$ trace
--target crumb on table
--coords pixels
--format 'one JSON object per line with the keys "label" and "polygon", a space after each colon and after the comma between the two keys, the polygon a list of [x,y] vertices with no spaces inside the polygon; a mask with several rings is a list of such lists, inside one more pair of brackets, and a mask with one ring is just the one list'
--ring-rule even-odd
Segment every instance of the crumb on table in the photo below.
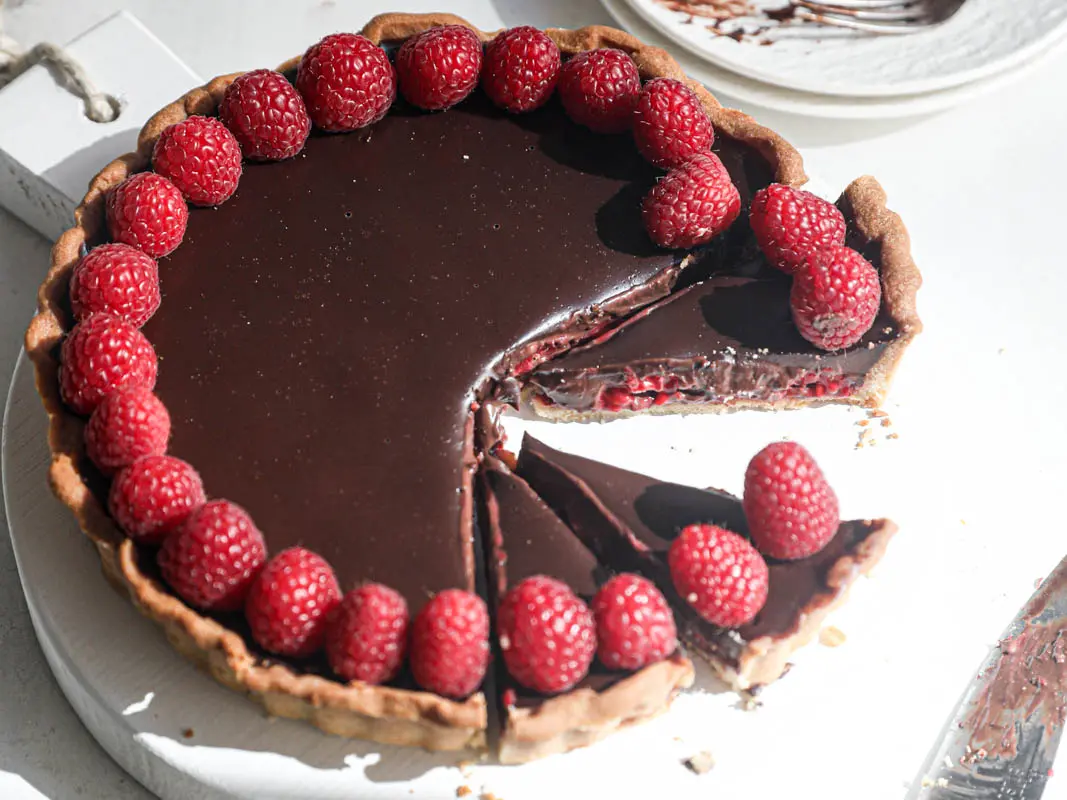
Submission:
{"label": "crumb on table", "polygon": [[700,775],[707,773],[715,766],[715,760],[711,752],[704,750],[684,760],[684,765],[695,774]]}
{"label": "crumb on table", "polygon": [[828,647],[835,648],[843,644],[847,638],[845,634],[839,629],[833,626],[827,626],[820,631],[819,638],[820,644]]}

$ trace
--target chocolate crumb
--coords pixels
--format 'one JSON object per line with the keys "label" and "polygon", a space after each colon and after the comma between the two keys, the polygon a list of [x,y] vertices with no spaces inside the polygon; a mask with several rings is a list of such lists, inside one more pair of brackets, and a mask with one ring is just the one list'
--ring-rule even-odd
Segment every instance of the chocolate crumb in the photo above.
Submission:
{"label": "chocolate crumb", "polygon": [[684,765],[695,774],[702,775],[710,771],[715,765],[715,759],[710,751],[702,751],[684,760]]}
{"label": "chocolate crumb", "polygon": [[827,626],[820,631],[819,638],[819,643],[827,647],[836,648],[843,644],[846,640],[846,635],[839,629],[833,626]]}
{"label": "chocolate crumb", "polygon": [[191,728],[185,728],[181,731],[182,737],[188,739],[194,737],[195,731]]}
{"label": "chocolate crumb", "polygon": [[473,794],[473,790],[469,786],[461,785],[456,790],[456,797],[466,797]]}

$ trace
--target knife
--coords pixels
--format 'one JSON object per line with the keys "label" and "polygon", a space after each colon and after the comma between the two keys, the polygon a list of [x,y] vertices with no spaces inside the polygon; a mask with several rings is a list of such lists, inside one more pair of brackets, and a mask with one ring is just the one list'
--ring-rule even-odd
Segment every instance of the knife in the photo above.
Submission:
{"label": "knife", "polygon": [[909,793],[908,800],[1039,800],[1053,774],[1052,766],[1067,714],[1067,561],[1066,557],[1039,587],[1002,636],[963,695],[921,771],[920,778]]}

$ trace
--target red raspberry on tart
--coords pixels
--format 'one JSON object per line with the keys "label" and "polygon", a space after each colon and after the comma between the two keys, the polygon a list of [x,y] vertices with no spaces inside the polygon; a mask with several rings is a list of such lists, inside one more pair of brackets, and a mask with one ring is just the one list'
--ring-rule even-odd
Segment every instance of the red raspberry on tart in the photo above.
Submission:
{"label": "red raspberry on tart", "polygon": [[708,242],[729,228],[738,216],[741,204],[740,195],[719,157],[710,152],[697,154],[671,171],[657,183],[645,198],[642,209],[645,226],[653,242],[661,247],[675,249],[689,249]]}
{"label": "red raspberry on tart", "polygon": [[638,575],[623,573],[612,578],[599,589],[593,601],[598,646],[597,655],[601,662],[610,669],[636,670],[669,656],[678,648],[677,631],[673,613],[664,597],[651,581]]}
{"label": "red raspberry on tart", "polygon": [[286,549],[274,556],[261,571],[252,584],[245,603],[245,612],[254,640],[268,652],[292,658],[305,658],[319,650],[323,645],[330,616],[341,600],[341,591],[332,568],[320,555],[298,546]]}
{"label": "red raspberry on tart", "polygon": [[512,113],[523,113],[539,108],[548,100],[555,88],[561,66],[561,55],[558,47],[550,37],[539,29],[529,26],[521,26],[503,31],[488,44],[485,50],[481,81],[484,91],[496,105]]}
{"label": "red raspberry on tart", "polygon": [[410,646],[410,661],[413,677],[421,687],[445,696],[457,699],[467,697],[480,686],[489,663],[489,615],[484,601],[476,595],[460,589],[450,589],[440,592],[424,605],[413,622]]}
{"label": "red raspberry on tart", "polygon": [[296,80],[296,88],[302,96],[311,120],[317,127],[330,132],[350,131],[376,123],[384,117],[395,99],[397,90],[396,73],[384,50],[363,36],[349,33],[340,33],[327,36],[307,50],[299,64]]}
{"label": "red raspberry on tart", "polygon": [[396,68],[400,91],[409,103],[424,110],[439,111],[455,105],[467,97],[477,85],[482,65],[483,55],[481,41],[473,30],[463,25],[446,25],[429,29],[406,40],[396,55]]}
{"label": "red raspberry on tart", "polygon": [[72,273],[69,291],[72,308],[76,320],[81,320],[95,313],[106,313],[122,319],[139,328],[155,313],[160,303],[160,292],[158,266],[152,258],[134,247],[119,243],[108,243],[94,248],[79,260]]}
{"label": "red raspberry on tart", "polygon": [[794,320],[801,335],[815,346],[827,351],[840,350],[856,344],[873,325],[881,304],[881,283],[877,270],[855,250],[842,246],[837,246],[811,253],[796,271],[790,296],[790,302]]}
{"label": "red raspberry on tart", "polygon": [[668,561],[672,581],[679,594],[706,620],[722,627],[738,627],[752,620],[765,604],[768,592],[768,565],[750,542],[738,534],[712,524],[692,524],[683,529],[670,547]]}
{"label": "red raspberry on tart", "polygon": [[745,474],[743,508],[753,542],[762,553],[773,558],[790,560],[808,557],[820,551],[834,536],[840,524],[838,499],[811,454],[802,446],[793,442],[779,442],[767,446],[750,461]]}
{"label": "red raspberry on tart", "polygon": [[157,557],[163,578],[180,597],[197,608],[215,611],[234,611],[241,608],[253,582],[266,561],[267,551],[263,536],[244,509],[227,500],[213,500],[203,505],[185,520],[180,528],[165,539]]}
{"label": "red raspberry on tart", "polygon": [[550,694],[566,691],[579,682],[587,673],[597,648],[597,634],[593,614],[583,601],[563,582],[547,576],[540,575],[526,578],[510,588],[498,606],[497,623],[500,646],[509,674],[519,683],[538,692]]}
{"label": "red raspberry on tart", "polygon": [[240,147],[233,135],[223,123],[214,117],[192,116],[164,129],[157,140],[153,150],[152,165],[155,172],[171,181],[181,192],[190,204],[198,206],[217,206],[228,200],[236,190],[242,172]]}
{"label": "red raspberry on tart", "polygon": [[92,413],[84,433],[87,455],[105,475],[109,475],[143,457],[163,455],[166,450],[171,428],[170,416],[162,402],[148,388],[135,387],[125,391],[113,393],[105,397]]}
{"label": "red raspberry on tart", "polygon": [[108,193],[106,208],[107,225],[111,240],[133,246],[153,258],[160,258],[172,252],[182,241],[188,220],[188,208],[180,190],[165,177],[144,171],[130,176]]}
{"label": "red raspberry on tart", "polygon": [[310,132],[311,122],[303,98],[284,76],[274,70],[258,69],[239,76],[231,83],[219,105],[219,118],[235,137],[245,158],[252,160],[275,161],[292,157],[301,151]]}
{"label": "red raspberry on tart", "polygon": [[61,348],[59,377],[60,393],[65,403],[77,414],[89,415],[106,396],[124,390],[138,388],[150,390],[154,388],[157,374],[157,358],[153,347],[140,331],[128,322],[106,314],[94,314],[76,325],[64,341]]}
{"label": "red raspberry on tart", "polygon": [[668,169],[679,166],[695,154],[710,151],[715,139],[713,126],[703,105],[695,93],[681,81],[669,78],[657,78],[646,83],[640,93],[634,113],[633,132],[636,145],[644,157],[656,166]]}
{"label": "red raspberry on tart", "polygon": [[780,184],[773,184],[756,192],[753,197],[750,215],[750,222],[758,244],[770,263],[786,272],[794,272],[812,252],[845,244],[846,227],[845,218],[835,205],[807,191]]}
{"label": "red raspberry on tart", "polygon": [[180,527],[188,517],[207,501],[200,476],[191,465],[173,456],[159,455],[145,457],[137,460],[117,474],[112,482],[108,498],[108,508],[112,517],[129,537],[138,543],[150,545],[158,544]]}
{"label": "red raspberry on tart", "polygon": [[599,133],[621,133],[630,129],[641,86],[640,75],[632,58],[621,50],[606,48],[579,53],[564,63],[559,74],[558,90],[564,109],[573,121]]}
{"label": "red raspberry on tart", "polygon": [[380,684],[393,679],[399,671],[406,651],[409,620],[408,606],[402,596],[391,588],[375,583],[367,583],[347,593],[342,600],[330,623],[326,638],[326,650],[331,669],[344,680]]}

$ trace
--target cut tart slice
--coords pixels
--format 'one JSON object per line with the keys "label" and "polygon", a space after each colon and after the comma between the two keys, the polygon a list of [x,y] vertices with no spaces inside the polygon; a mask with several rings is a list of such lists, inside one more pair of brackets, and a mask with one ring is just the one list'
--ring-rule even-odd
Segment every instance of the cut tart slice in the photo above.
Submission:
{"label": "cut tart slice", "polygon": [[[472,405],[515,398],[519,375],[670,292],[693,255],[656,248],[640,229],[640,199],[658,175],[626,136],[600,137],[572,122],[557,98],[521,117],[500,110],[479,90],[445,113],[427,114],[392,98],[392,64],[376,45],[403,45],[430,29],[452,25],[448,40],[465,44],[473,59],[493,37],[452,16],[387,14],[372,20],[359,36],[330,37],[330,47],[359,49],[363,56],[345,64],[377,62],[378,73],[341,74],[344,91],[367,91],[372,82],[386,101],[350,128],[374,123],[354,133],[248,143],[264,121],[243,128],[222,108],[236,79],[287,94],[287,114],[304,103],[290,85],[298,58],[271,72],[219,77],[160,111],[142,130],[137,151],[104,167],[76,213],[76,225],[58,240],[26,342],[50,420],[51,483],[96,545],[108,576],[165,630],[176,648],[277,715],[308,720],[331,733],[436,749],[483,748],[488,717],[482,692],[452,699],[415,686],[407,669],[386,686],[335,680],[319,657],[280,658],[260,647],[239,613],[198,611],[160,578],[154,547],[125,537],[105,508],[109,480],[88,459],[82,434],[90,405],[64,404],[61,382],[74,374],[74,357],[60,364],[60,344],[81,318],[68,297],[72,273],[85,251],[112,237],[159,257],[163,302],[140,336],[131,323],[116,323],[148,366],[136,375],[139,389],[154,390],[169,412],[168,454],[198,469],[208,496],[236,503],[255,520],[271,555],[301,544],[326,559],[344,591],[366,580],[398,590],[414,615],[435,592],[476,589],[472,483],[477,461]],[[800,157],[783,139],[739,112],[723,109],[704,88],[690,83],[716,131],[716,148],[743,194],[772,181],[803,183]],[[624,53],[643,80],[686,77],[668,54],[611,28],[547,32],[565,59],[602,47]],[[247,157],[282,159],[274,163],[243,163],[232,143],[202,159],[182,158],[183,150],[226,138],[214,115],[233,126]],[[297,80],[319,129],[333,130],[352,104],[310,108],[324,82]],[[103,376],[101,391],[118,392],[112,371],[91,369],[97,351],[70,349],[88,359],[81,381]],[[219,207],[186,209],[182,195],[197,202],[220,202]],[[127,360],[133,350],[119,348],[106,357]]]}
{"label": "cut tart slice", "polygon": [[873,325],[857,344],[842,350],[824,352],[801,336],[790,312],[791,276],[768,263],[748,229],[738,228],[716,244],[688,274],[709,276],[633,316],[592,341],[545,364],[529,376],[527,396],[538,415],[561,420],[608,418],[635,412],[682,413],[746,407],[785,408],[830,401],[877,407],[883,398],[904,350],[922,328],[914,305],[921,278],[911,258],[908,235],[899,217],[887,209],[885,194],[875,179],[864,177],[849,185],[837,203],[847,223],[847,244],[864,255],[881,274],[882,304]]}
{"label": "cut tart slice", "polygon": [[[502,660],[497,660],[502,720],[499,753],[502,763],[519,763],[591,744],[621,728],[641,722],[666,710],[675,693],[693,683],[693,667],[681,651],[632,673],[609,670],[596,661],[581,683],[562,695],[547,697],[522,686],[509,676]],[[488,547],[490,594],[497,603],[516,582],[537,575],[551,575],[565,583],[588,604],[608,574],[590,551],[523,481],[493,456],[487,456],[480,477],[483,491],[484,527],[489,537]]]}
{"label": "cut tart slice", "polygon": [[815,636],[827,614],[844,600],[851,585],[878,562],[897,527],[887,519],[843,521],[831,541],[815,555],[795,561],[766,560],[769,568],[769,591],[765,605],[752,621],[736,629],[721,628],[701,618],[674,589],[666,557],[671,543],[683,527],[695,523],[712,523],[746,536],[748,529],[740,499],[726,493],[669,483],[553,449],[527,434],[518,459],[518,472],[602,561],[616,569],[641,572],[654,581],[674,607],[681,638],[694,651],[701,655],[734,690],[752,693],[783,675],[791,654]]}

